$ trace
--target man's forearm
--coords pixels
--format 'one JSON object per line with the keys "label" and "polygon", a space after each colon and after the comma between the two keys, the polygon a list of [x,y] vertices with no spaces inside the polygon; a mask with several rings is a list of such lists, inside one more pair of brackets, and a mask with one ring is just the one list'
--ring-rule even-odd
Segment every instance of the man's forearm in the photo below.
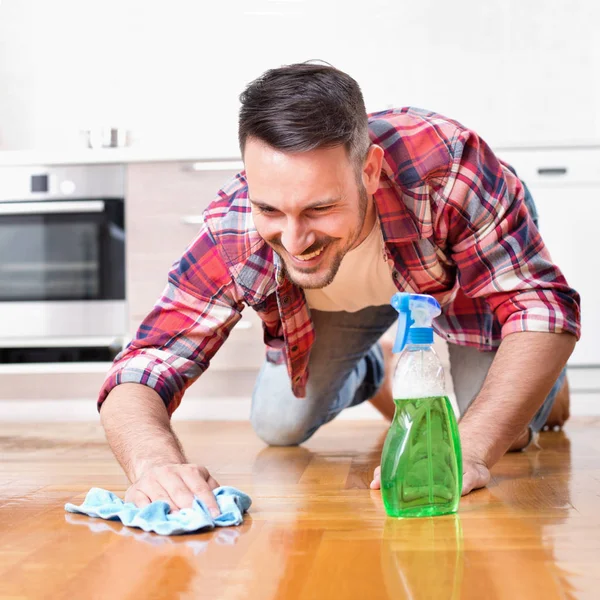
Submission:
{"label": "man's forearm", "polygon": [[502,342],[492,364],[481,391],[460,422],[459,426],[464,453],[472,458],[483,460],[489,468],[496,463],[508,449],[515,438],[524,430],[547,396],[573,350],[576,340],[573,335],[531,332],[509,334]]}
{"label": "man's forearm", "polygon": [[156,392],[147,386],[133,383],[125,383],[113,388],[102,405],[100,413],[102,424],[105,430],[107,439],[115,455],[131,482],[135,482],[150,467],[171,464],[184,464],[186,460],[180,444],[171,428],[169,416],[162,400]]}

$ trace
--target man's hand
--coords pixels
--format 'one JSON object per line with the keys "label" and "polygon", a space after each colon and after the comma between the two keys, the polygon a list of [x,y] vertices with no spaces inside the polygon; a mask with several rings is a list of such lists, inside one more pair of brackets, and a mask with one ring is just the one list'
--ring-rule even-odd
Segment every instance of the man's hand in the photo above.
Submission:
{"label": "man's hand", "polygon": [[141,508],[156,500],[161,500],[167,502],[173,512],[182,508],[190,508],[195,496],[205,503],[214,518],[221,513],[212,490],[219,486],[218,482],[211,476],[206,468],[192,464],[171,464],[148,469],[127,491],[124,501],[131,502]]}
{"label": "man's hand", "polygon": [[171,427],[170,418],[163,400],[153,389],[141,384],[125,383],[115,386],[102,405],[100,416],[111,448],[133,485],[127,490],[125,500],[141,508],[158,499],[168,503],[172,511],[191,507],[195,496],[201,499],[215,518],[220,512],[212,491],[219,485],[205,467],[188,463],[182,448]]}
{"label": "man's hand", "polygon": [[472,491],[487,486],[490,480],[490,473],[488,468],[482,460],[478,459],[472,459],[463,455],[463,478],[462,495],[467,495]]}
{"label": "man's hand", "polygon": [[[475,460],[463,457],[463,480],[462,495],[465,495],[476,489],[484,487],[490,482],[490,474],[486,465],[481,460]],[[379,465],[375,470],[373,480],[370,485],[370,489],[380,489],[381,483],[381,468]]]}
{"label": "man's hand", "polygon": [[370,489],[380,489],[381,485],[380,475],[381,473],[381,466],[379,466],[375,468],[373,479],[370,485]]}

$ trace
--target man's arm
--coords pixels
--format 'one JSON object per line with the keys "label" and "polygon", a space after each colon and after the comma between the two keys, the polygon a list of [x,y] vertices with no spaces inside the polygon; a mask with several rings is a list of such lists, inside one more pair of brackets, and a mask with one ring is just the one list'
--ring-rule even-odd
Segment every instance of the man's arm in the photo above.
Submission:
{"label": "man's arm", "polygon": [[98,405],[109,444],[132,483],[125,498],[141,506],[158,499],[167,500],[173,509],[191,506],[194,493],[204,499],[206,503],[216,509],[216,504],[210,490],[218,485],[204,467],[186,464],[186,459],[169,422],[170,417],[179,404],[186,389],[208,368],[210,361],[241,316],[242,300],[207,228],[204,224],[198,237],[171,271],[167,288],[153,309],[139,327],[135,337],[116,359],[106,378],[98,400]]}
{"label": "man's arm", "polygon": [[576,342],[575,336],[567,333],[559,334],[536,332],[521,332],[509,335],[502,341],[480,392],[460,422],[459,427],[463,453],[464,469],[463,494],[484,486],[489,482],[489,470],[509,448],[518,433],[524,430],[545,399],[572,352]]}
{"label": "man's arm", "polygon": [[[442,205],[441,230],[448,232],[447,241],[457,268],[461,290],[467,297],[484,299],[502,329],[502,341],[481,391],[459,425],[465,458],[463,493],[485,485],[489,479],[489,470],[524,430],[546,397],[571,353],[580,332],[579,295],[568,284],[559,268],[553,261],[525,204],[525,188],[515,174],[501,164],[487,145],[472,132],[464,131],[456,148],[456,159],[445,190],[447,199]],[[481,333],[490,336],[491,331],[484,328]]]}
{"label": "man's arm", "polygon": [[[472,132],[462,129],[453,146],[455,157],[447,175],[442,178],[432,197],[438,244],[448,251],[457,268],[457,278],[461,293],[468,299],[484,300],[501,328],[502,341],[481,392],[459,425],[464,456],[463,494],[486,485],[490,478],[488,467],[493,465],[523,431],[547,395],[572,351],[580,330],[579,294],[569,286],[559,268],[553,262],[524,202],[524,187],[516,175],[502,165],[488,146]],[[468,303],[461,305],[456,300],[444,310],[450,318],[468,325],[451,342],[492,343],[492,321]],[[379,474],[377,470],[371,487],[379,488]]]}
{"label": "man's arm", "polygon": [[171,428],[169,415],[163,401],[155,391],[145,385],[126,383],[116,387],[111,391],[102,405],[100,416],[110,446],[132,484],[128,490],[125,499],[141,507],[155,500],[167,501],[173,510],[191,506],[194,496],[204,501],[214,517],[220,513],[212,490],[219,486],[204,467],[188,464],[179,441]]}

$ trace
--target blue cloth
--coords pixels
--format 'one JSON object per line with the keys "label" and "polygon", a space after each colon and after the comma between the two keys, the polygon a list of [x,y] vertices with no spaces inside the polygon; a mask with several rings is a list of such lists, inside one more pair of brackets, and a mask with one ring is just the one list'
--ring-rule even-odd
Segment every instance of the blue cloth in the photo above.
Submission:
{"label": "blue cloth", "polygon": [[221,513],[216,519],[212,517],[204,502],[195,498],[192,507],[169,513],[170,508],[168,503],[163,501],[155,501],[143,508],[139,508],[130,502],[125,502],[114,493],[100,488],[91,488],[80,507],[69,502],[65,506],[65,511],[73,513],[78,513],[109,520],[119,520],[126,526],[135,527],[162,535],[174,535],[213,529],[217,526],[223,527],[242,524],[243,516],[252,503],[249,496],[233,487],[223,486],[213,491]]}

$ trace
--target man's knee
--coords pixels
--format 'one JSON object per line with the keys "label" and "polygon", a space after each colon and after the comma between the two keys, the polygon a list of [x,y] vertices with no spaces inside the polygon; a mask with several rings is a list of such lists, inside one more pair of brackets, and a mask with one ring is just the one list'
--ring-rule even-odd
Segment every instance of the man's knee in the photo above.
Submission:
{"label": "man's knee", "polygon": [[292,446],[302,444],[314,431],[314,407],[320,405],[316,398],[310,394],[305,398],[296,398],[292,392],[288,374],[285,366],[266,363],[261,371],[252,395],[252,406],[250,420],[252,426],[258,437],[270,446]]}

